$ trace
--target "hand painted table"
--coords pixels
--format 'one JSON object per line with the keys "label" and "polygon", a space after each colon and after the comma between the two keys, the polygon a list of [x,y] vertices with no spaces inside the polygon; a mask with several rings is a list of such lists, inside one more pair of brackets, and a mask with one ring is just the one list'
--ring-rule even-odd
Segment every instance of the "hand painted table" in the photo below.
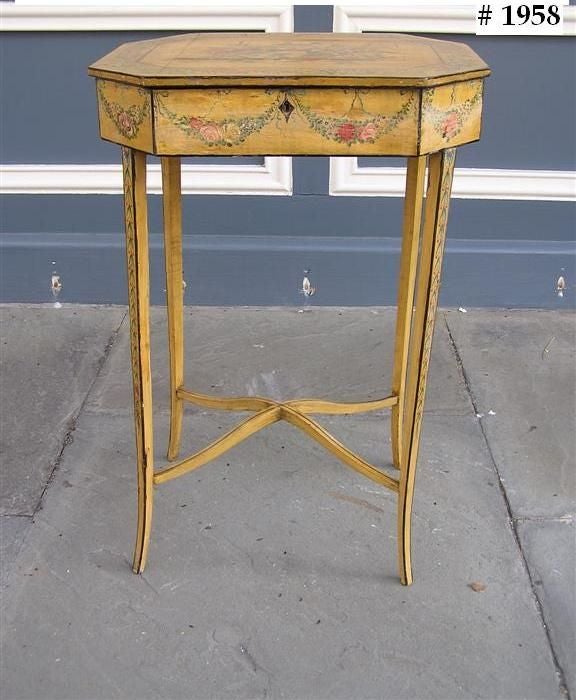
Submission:
{"label": "hand painted table", "polygon": [[[303,430],[351,468],[398,494],[398,568],[402,584],[411,584],[411,517],[414,483],[439,285],[456,147],[479,139],[484,78],[490,74],[487,65],[465,44],[392,34],[307,34],[197,33],[121,45],[88,69],[96,79],[101,138],[122,145],[124,203],[138,484],[138,528],[132,569],[138,573],[145,567],[150,536],[154,487],[204,465],[268,425],[283,419]],[[197,393],[184,386],[181,157],[205,155],[295,155],[299,154],[333,156],[407,156],[407,170],[392,386],[390,395],[378,400],[345,403],[316,399],[279,401],[257,397],[219,398]],[[161,157],[169,340],[171,417],[167,467],[154,471],[149,308],[149,265],[146,191],[146,153]],[[310,416],[317,414],[353,414],[390,408],[391,416],[392,460],[397,471],[390,474],[373,466],[335,439]],[[252,416],[199,452],[178,461],[184,401],[212,409],[253,412]]]}

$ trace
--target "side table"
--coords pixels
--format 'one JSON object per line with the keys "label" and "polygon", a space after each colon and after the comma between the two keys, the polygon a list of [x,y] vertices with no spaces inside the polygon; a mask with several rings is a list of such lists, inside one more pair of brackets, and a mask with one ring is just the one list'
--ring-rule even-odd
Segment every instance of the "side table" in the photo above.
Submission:
{"label": "side table", "polygon": [[[456,147],[479,139],[484,78],[490,74],[487,65],[466,45],[405,35],[387,34],[308,34],[198,33],[124,44],[88,68],[96,83],[101,138],[122,145],[125,223],[138,484],[138,528],[132,569],[139,574],[145,567],[150,536],[154,487],[206,464],[266,426],[283,419],[301,429],[349,466],[398,495],[398,555],[401,583],[411,584],[411,510],[428,370],[438,296]],[[347,404],[314,398],[279,402],[259,397],[216,398],[184,388],[181,156],[242,155],[406,156],[407,168],[394,358],[391,395],[378,400]],[[249,418],[205,448],[156,472],[153,463],[153,410],[150,367],[149,266],[146,190],[146,153],[161,157],[169,340],[171,413],[168,460],[175,461],[179,455],[184,401],[212,409],[253,412]],[[391,408],[392,455],[398,478],[374,467],[334,438],[310,416],[317,414],[352,414]]]}

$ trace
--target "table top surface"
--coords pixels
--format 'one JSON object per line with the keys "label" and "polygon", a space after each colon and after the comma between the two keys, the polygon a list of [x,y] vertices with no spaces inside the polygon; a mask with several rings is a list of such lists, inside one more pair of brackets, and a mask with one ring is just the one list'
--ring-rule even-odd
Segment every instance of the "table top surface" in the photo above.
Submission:
{"label": "table top surface", "polygon": [[209,33],[203,32],[124,44],[90,66],[90,75],[131,84],[154,87],[217,85],[309,85],[400,86],[413,87],[438,85],[488,76],[489,67],[465,44],[400,34],[364,33],[269,33],[245,32]]}

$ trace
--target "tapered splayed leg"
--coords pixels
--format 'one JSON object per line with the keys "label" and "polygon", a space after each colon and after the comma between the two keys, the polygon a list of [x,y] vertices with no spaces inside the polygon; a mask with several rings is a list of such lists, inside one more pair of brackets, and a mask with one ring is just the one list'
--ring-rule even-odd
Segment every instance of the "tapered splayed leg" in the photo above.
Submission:
{"label": "tapered splayed leg", "polygon": [[146,563],[152,518],[153,500],[153,454],[152,399],[150,356],[149,289],[149,264],[146,189],[146,155],[128,148],[122,148],[123,161],[124,203],[130,326],[130,341],[133,385],[138,487],[138,515],[137,536],[132,567],[135,573],[142,572]]}
{"label": "tapered splayed leg", "polygon": [[182,388],[184,369],[183,314],[183,293],[182,233],[181,190],[181,165],[179,157],[164,157],[161,160],[162,172],[166,283],[168,326],[170,369],[170,430],[167,457],[170,462],[177,457],[180,449],[183,414],[183,402],[177,392]]}
{"label": "tapered splayed leg", "polygon": [[403,439],[405,403],[404,399],[408,361],[409,344],[412,321],[423,204],[424,185],[427,156],[408,158],[404,209],[402,245],[398,289],[396,332],[392,384],[392,391],[398,398],[398,403],[392,408],[391,427],[392,454],[394,464],[399,470],[403,456]]}
{"label": "tapered splayed leg", "polygon": [[449,149],[430,156],[428,185],[419,265],[417,274],[416,303],[409,346],[408,369],[405,392],[405,418],[403,426],[398,513],[398,552],[400,577],[403,585],[412,584],[411,547],[411,521],[413,494],[428,371],[440,283],[444,245],[455,156],[455,149]]}

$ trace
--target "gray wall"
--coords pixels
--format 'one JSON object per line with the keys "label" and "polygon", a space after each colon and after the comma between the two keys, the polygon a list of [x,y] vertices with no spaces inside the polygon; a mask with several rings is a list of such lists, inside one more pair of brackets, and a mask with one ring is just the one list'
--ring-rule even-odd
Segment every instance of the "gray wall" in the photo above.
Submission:
{"label": "gray wall", "polygon": [[[294,197],[186,196],[184,201],[187,302],[205,304],[299,304],[298,287],[307,268],[318,291],[313,302],[324,305],[394,304],[401,210],[400,198],[328,197],[328,158],[294,158]],[[574,305],[576,207],[570,202],[479,200],[453,199],[441,303],[454,306],[568,307]],[[149,32],[5,33],[1,36],[2,103],[0,160],[5,163],[118,163],[118,148],[98,140],[94,88],[85,66],[122,42],[161,35]],[[574,170],[576,158],[575,38],[520,38],[441,35],[470,44],[494,69],[487,83],[482,141],[459,150],[457,166],[481,168]],[[49,301],[51,271],[56,268],[63,280],[62,302],[125,303],[121,197],[106,195],[21,195],[1,196],[1,245],[0,298],[6,301]],[[150,195],[153,302],[163,302],[160,197]],[[296,6],[294,31],[332,31],[332,12],[329,6]],[[554,285],[561,274],[570,286],[562,299],[557,296]],[[363,158],[359,165],[399,164],[381,159]]]}

